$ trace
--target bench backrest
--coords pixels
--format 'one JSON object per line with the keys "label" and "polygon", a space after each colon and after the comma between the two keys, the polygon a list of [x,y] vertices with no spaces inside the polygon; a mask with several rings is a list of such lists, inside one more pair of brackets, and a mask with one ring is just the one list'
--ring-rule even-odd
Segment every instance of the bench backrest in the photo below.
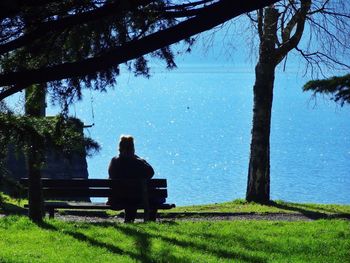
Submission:
{"label": "bench backrest", "polygon": [[[153,199],[166,198],[167,196],[167,183],[166,179],[135,180],[115,179],[112,180],[108,179],[55,179],[41,178],[43,193],[45,199],[57,199],[61,198],[65,199],[104,197],[122,198],[143,199],[146,190],[148,197]],[[21,178],[21,184],[26,188],[28,188],[28,178]]]}

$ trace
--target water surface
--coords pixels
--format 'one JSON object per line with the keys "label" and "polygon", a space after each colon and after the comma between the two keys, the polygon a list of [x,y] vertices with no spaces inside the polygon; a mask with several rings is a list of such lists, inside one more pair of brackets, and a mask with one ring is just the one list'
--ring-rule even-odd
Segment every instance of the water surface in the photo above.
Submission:
{"label": "water surface", "polygon": [[[134,78],[132,74],[126,73],[120,75],[117,87],[107,93],[93,93],[93,107],[95,115],[95,126],[85,132],[101,144],[102,150],[99,154],[88,160],[90,178],[107,178],[107,165],[111,157],[117,154],[117,142],[121,134],[130,134],[135,136],[137,153],[147,159],[155,169],[157,178],[167,178],[169,186],[169,201],[181,205],[222,202],[244,197],[246,188],[252,117],[252,88],[254,81],[253,70],[248,68],[237,68],[217,65],[208,67],[192,65],[170,72],[156,71],[149,80],[144,78]],[[350,204],[350,168],[349,105],[342,108],[327,99],[310,100],[311,93],[303,93],[301,87],[307,81],[294,71],[286,73],[279,73],[276,79],[271,130],[271,199],[282,199],[287,201]],[[84,101],[72,108],[72,112],[88,124],[92,122],[90,100],[90,94],[86,91]]]}

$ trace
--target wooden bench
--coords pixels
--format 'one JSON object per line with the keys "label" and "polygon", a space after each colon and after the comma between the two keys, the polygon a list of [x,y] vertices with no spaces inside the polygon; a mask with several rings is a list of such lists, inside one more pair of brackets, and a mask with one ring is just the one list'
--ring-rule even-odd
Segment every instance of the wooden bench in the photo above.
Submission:
{"label": "wooden bench", "polygon": [[[104,179],[52,179],[44,178],[41,179],[44,199],[44,208],[49,214],[49,218],[54,218],[54,214],[57,209],[69,209],[80,210],[91,209],[89,210],[102,209],[121,210],[127,208],[135,208],[144,210],[144,221],[149,221],[149,209],[170,209],[175,207],[175,204],[157,203],[151,201],[167,198],[167,183],[166,179],[136,180],[128,180],[120,179],[116,180]],[[102,203],[83,202],[57,201],[58,200],[71,200],[95,198],[100,198],[103,197],[110,197],[113,201],[113,205]],[[27,191],[28,188],[28,178],[22,178],[21,183]]]}

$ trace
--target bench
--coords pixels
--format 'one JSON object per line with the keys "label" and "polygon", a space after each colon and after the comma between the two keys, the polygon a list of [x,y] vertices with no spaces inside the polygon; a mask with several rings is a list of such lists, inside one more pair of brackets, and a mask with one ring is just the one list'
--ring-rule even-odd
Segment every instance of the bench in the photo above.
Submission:
{"label": "bench", "polygon": [[[149,201],[157,199],[165,199],[167,196],[167,179],[134,180],[116,179],[55,179],[41,178],[45,211],[49,212],[49,218],[54,218],[54,214],[57,209],[91,210],[102,209],[121,210],[127,208],[135,208],[144,210],[144,221],[149,221],[149,209],[170,209],[175,207],[175,204],[159,204]],[[100,198],[103,197],[110,197],[113,201],[113,205],[102,203],[83,202],[61,201],[64,200],[77,200],[95,198]],[[20,181],[26,190],[28,190],[28,178],[22,178]]]}

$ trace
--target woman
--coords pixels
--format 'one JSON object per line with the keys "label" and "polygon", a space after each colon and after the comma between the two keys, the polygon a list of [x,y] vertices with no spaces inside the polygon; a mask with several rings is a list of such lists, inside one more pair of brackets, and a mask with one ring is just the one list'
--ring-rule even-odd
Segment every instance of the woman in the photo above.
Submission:
{"label": "woman", "polygon": [[[123,135],[125,136],[121,136],[119,144],[119,156],[111,159],[108,170],[109,175],[109,179],[151,179],[154,174],[154,171],[151,165],[149,164],[143,159],[139,157],[135,154],[134,140],[132,136],[127,136]],[[137,209],[133,208],[125,208],[125,222],[132,222],[135,220]],[[150,220],[155,221],[156,217],[157,210],[150,210]],[[113,204],[113,200],[110,200],[107,202]]]}

